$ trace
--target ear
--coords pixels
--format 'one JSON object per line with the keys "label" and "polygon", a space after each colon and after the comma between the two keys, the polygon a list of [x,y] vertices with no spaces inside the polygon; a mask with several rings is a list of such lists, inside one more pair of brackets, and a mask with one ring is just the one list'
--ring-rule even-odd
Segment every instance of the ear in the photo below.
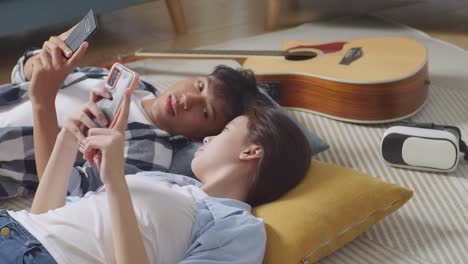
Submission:
{"label": "ear", "polygon": [[263,150],[261,146],[260,145],[252,144],[243,150],[239,155],[239,159],[242,160],[250,160],[259,159],[263,157]]}

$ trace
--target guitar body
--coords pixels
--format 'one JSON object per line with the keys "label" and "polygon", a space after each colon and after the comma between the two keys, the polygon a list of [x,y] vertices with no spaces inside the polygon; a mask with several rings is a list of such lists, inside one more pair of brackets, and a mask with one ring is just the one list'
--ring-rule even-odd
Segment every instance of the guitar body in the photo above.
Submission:
{"label": "guitar body", "polygon": [[[359,123],[385,123],[404,119],[416,113],[424,104],[428,95],[428,81],[427,49],[420,43],[412,39],[389,37],[358,39],[343,42],[321,43],[299,42],[288,42],[283,46],[284,51],[229,51],[225,50],[213,51],[202,50],[140,51],[134,55],[114,61],[124,63],[148,58],[183,59],[230,59],[238,61],[244,68],[254,70],[258,81],[280,82],[279,97],[275,98],[282,106],[302,108],[317,114],[348,122]],[[360,53],[349,61],[342,62],[351,49],[359,49]],[[111,63],[105,63],[100,66],[111,66]]]}
{"label": "guitar body", "polygon": [[[282,106],[303,108],[318,114],[344,121],[356,123],[381,123],[390,122],[406,118],[414,114],[422,107],[428,96],[428,81],[427,52],[425,47],[417,41],[400,38],[371,38],[366,39],[353,40],[346,43],[340,51],[324,53],[319,50],[314,50],[318,55],[311,59],[300,61],[293,61],[287,60],[282,57],[249,57],[243,62],[243,67],[255,71],[258,81],[279,81],[281,85],[278,101]],[[361,47],[363,55],[348,65],[343,65],[339,62],[351,47]],[[294,47],[300,45],[320,45],[320,43],[288,42],[284,48]]]}

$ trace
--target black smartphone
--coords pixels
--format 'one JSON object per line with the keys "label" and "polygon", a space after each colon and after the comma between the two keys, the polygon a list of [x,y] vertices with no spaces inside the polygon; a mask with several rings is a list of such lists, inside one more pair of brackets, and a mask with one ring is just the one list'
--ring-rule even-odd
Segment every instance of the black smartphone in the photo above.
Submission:
{"label": "black smartphone", "polygon": [[86,15],[78,24],[70,34],[65,40],[65,43],[69,46],[71,50],[72,50],[74,54],[83,42],[90,39],[94,35],[97,30],[97,23],[94,12],[92,8]]}

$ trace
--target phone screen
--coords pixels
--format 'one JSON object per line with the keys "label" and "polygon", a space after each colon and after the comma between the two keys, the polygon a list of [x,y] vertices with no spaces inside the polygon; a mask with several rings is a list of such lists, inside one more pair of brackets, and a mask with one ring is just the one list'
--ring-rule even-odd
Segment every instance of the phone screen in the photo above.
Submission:
{"label": "phone screen", "polygon": [[106,117],[110,124],[114,119],[124,97],[125,91],[129,89],[133,90],[138,80],[138,75],[135,73],[119,64],[118,66],[115,65],[113,66],[105,84],[105,88],[112,96],[112,100],[104,98],[97,103],[97,105],[103,112],[106,116]]}

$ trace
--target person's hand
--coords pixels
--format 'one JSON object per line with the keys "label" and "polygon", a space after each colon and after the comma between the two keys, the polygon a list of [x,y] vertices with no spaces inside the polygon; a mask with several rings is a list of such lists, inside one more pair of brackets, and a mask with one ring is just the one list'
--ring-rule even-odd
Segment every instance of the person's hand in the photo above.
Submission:
{"label": "person's hand", "polygon": [[31,61],[30,71],[32,71],[30,88],[29,93],[32,103],[45,103],[49,104],[54,103],[58,91],[67,76],[85,54],[88,47],[88,42],[83,42],[77,51],[73,55],[70,49],[64,41],[64,40],[71,30],[70,30],[58,36],[52,36],[49,40],[44,42],[41,53]]}
{"label": "person's hand", "polygon": [[103,113],[95,103],[103,98],[111,99],[112,97],[110,93],[109,93],[103,88],[94,88],[90,94],[90,101],[81,106],[80,110],[72,114],[65,119],[63,123],[62,129],[63,129],[78,142],[79,142],[85,139],[89,129],[98,128],[98,125],[94,122],[94,118],[96,118],[103,124],[108,126],[109,122]]}
{"label": "person's hand", "polygon": [[[83,105],[80,111],[74,115],[72,115],[70,119],[74,121],[74,124],[76,124],[76,128],[72,128],[76,138],[80,141],[84,139],[86,134],[89,129],[98,127],[98,125],[94,122],[94,118],[98,119],[100,123],[106,126],[110,124],[103,112],[99,108],[96,104],[99,101],[104,98],[111,100],[113,99],[111,94],[103,87],[92,89],[90,94],[89,101]],[[94,166],[95,163],[93,157],[100,157],[100,155],[96,149],[87,152],[86,154],[88,157],[87,159],[90,166]],[[86,159],[85,154],[84,157]]]}
{"label": "person's hand", "polygon": [[[89,130],[94,128],[98,128],[98,125],[95,123],[94,118],[98,119],[101,123],[107,126],[109,123],[103,112],[99,108],[95,103],[103,98],[106,98],[112,100],[112,95],[106,91],[104,87],[93,89],[90,95],[90,100],[81,107],[80,110],[72,114],[65,119],[62,126],[62,131],[67,138],[77,144],[85,139],[87,134]],[[96,150],[92,150],[87,153],[88,157],[93,157],[97,152]],[[91,166],[94,166],[94,160],[91,158],[89,162]]]}
{"label": "person's hand", "polygon": [[[95,163],[97,165],[100,171],[106,168],[115,171],[123,171],[124,161],[125,131],[127,126],[130,107],[130,101],[131,91],[127,90],[123,99],[121,113],[114,128],[93,128],[89,130],[88,135],[84,140],[80,140],[80,146],[79,150],[84,154],[84,157],[92,167]],[[113,179],[112,178],[113,173],[100,173],[102,182],[105,184],[112,183]]]}
{"label": "person's hand", "polygon": [[100,87],[92,90],[90,94],[89,101],[82,107],[82,111],[85,113],[92,119],[96,118],[102,125],[106,126],[110,125],[110,121],[113,121],[111,120],[107,120],[106,116],[105,115],[102,111],[97,105],[96,103],[103,99],[113,100],[112,96],[104,87]]}
{"label": "person's hand", "polygon": [[[67,59],[71,57],[73,54],[72,50],[64,42],[66,38],[70,35],[73,30],[78,24],[77,24],[71,28],[58,36],[54,36],[50,37],[49,41],[55,43],[61,43],[58,46],[63,54]],[[33,72],[33,65],[35,61],[39,59],[40,55],[40,53],[29,58],[26,62],[24,66],[24,72],[26,80],[31,80]]]}
{"label": "person's hand", "polygon": [[[103,99],[113,100],[112,95],[103,87],[99,87],[93,89],[90,94],[89,101],[82,106],[81,111],[82,112],[87,115],[90,119],[97,119],[102,125],[106,126],[110,125],[110,121],[113,121],[111,120],[107,120],[106,116],[105,115],[102,111],[97,105],[96,103]],[[84,129],[88,128],[88,129],[93,127],[87,126]]]}
{"label": "person's hand", "polygon": [[92,90],[89,97],[89,101],[95,103],[105,98],[111,100],[113,99],[111,94],[103,87],[99,87]]}

